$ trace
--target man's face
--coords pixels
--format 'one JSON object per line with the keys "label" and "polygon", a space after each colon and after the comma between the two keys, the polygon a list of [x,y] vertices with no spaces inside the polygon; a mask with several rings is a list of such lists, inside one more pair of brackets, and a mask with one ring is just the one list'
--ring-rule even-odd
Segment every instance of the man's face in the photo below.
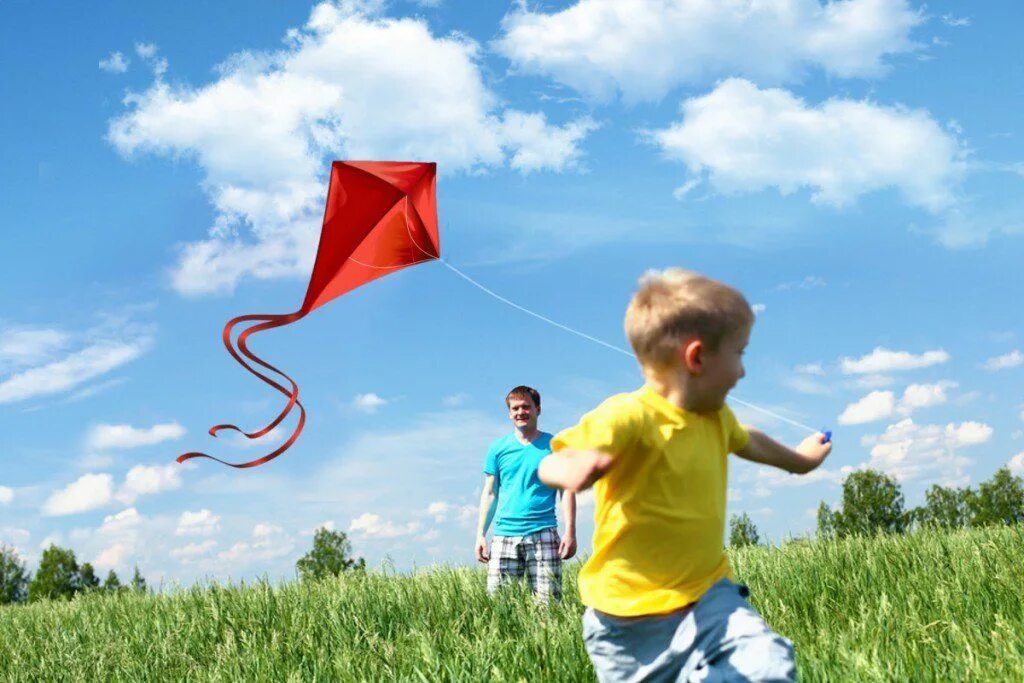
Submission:
{"label": "man's face", "polygon": [[743,363],[743,353],[749,341],[751,328],[747,327],[725,337],[714,352],[704,351],[702,359],[704,370],[700,377],[701,410],[717,410],[723,406],[728,393],[745,375]]}
{"label": "man's face", "polygon": [[534,403],[532,398],[513,397],[508,401],[509,416],[515,427],[519,432],[529,433],[536,429],[538,417],[540,410]]}

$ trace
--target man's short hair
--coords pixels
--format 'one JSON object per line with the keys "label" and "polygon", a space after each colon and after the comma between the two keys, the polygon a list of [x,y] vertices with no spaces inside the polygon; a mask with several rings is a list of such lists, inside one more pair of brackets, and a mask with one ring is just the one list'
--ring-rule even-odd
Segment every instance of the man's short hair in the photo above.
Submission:
{"label": "man's short hair", "polygon": [[537,390],[525,385],[521,385],[512,389],[506,396],[506,406],[509,407],[512,399],[516,398],[524,400],[528,398],[532,400],[535,406],[539,409],[541,405],[541,397]]}
{"label": "man's short hair", "polygon": [[625,330],[633,350],[641,363],[657,367],[672,366],[680,345],[693,336],[697,336],[710,351],[715,351],[728,335],[753,323],[754,314],[749,304],[740,292],[725,284],[691,271],[675,268],[662,271],[649,271],[640,279],[639,286],[628,307],[625,318]]}

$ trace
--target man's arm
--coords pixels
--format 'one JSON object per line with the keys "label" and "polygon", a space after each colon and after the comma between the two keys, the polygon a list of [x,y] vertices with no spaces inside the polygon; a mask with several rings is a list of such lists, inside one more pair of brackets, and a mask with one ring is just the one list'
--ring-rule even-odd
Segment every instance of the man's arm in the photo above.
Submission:
{"label": "man's arm", "polygon": [[541,461],[538,471],[538,475],[542,482],[550,487],[575,492],[585,490],[591,486],[608,471],[612,463],[612,458],[606,454],[595,451],[565,449],[547,456]]}
{"label": "man's arm", "polygon": [[817,468],[830,452],[832,447],[832,443],[822,443],[824,435],[819,433],[806,438],[794,449],[789,448],[756,429],[749,429],[750,439],[747,445],[735,453],[740,457],[750,461],[768,465],[796,474],[805,474]]}
{"label": "man's arm", "polygon": [[489,560],[489,552],[486,539],[486,533],[494,514],[498,488],[495,476],[490,474],[485,474],[483,488],[480,500],[477,530],[477,538],[475,548],[476,559],[480,562],[485,563]]}
{"label": "man's arm", "polygon": [[576,502],[575,493],[571,491],[560,491],[565,529],[561,539],[559,550],[559,557],[563,560],[571,559],[575,554],[577,549],[576,530]]}

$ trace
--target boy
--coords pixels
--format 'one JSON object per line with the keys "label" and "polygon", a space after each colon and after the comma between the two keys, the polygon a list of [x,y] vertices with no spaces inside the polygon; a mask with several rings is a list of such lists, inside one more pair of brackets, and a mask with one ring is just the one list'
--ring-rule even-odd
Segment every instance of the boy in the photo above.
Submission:
{"label": "boy", "polygon": [[[559,537],[555,509],[556,491],[542,483],[537,476],[538,465],[550,452],[551,435],[538,429],[538,419],[541,412],[541,399],[538,390],[525,386],[516,386],[505,398],[509,417],[514,427],[513,433],[495,440],[488,450],[484,466],[485,475],[479,510],[475,553],[478,561],[488,563],[487,592],[493,595],[503,586],[526,575],[532,592],[539,604],[561,599],[561,562],[572,558],[576,551],[575,524],[575,493],[567,492],[561,495],[565,527],[565,537]],[[500,497],[493,542],[489,552],[485,535]]]}
{"label": "boy", "polygon": [[745,375],[741,357],[755,319],[747,300],[735,289],[692,272],[671,269],[645,275],[626,313],[625,328],[647,383],[640,390],[611,397],[551,441],[553,454],[544,459],[539,470],[541,481],[570,492],[595,487],[595,525],[593,553],[579,574],[580,597],[588,607],[583,618],[585,644],[600,681],[669,680],[795,680],[792,644],[771,630],[746,599],[747,588],[734,583],[724,548],[728,453],[799,474],[816,469],[832,449],[820,434],[807,438],[793,451],[754,429],[742,427],[724,401],[730,389]]}

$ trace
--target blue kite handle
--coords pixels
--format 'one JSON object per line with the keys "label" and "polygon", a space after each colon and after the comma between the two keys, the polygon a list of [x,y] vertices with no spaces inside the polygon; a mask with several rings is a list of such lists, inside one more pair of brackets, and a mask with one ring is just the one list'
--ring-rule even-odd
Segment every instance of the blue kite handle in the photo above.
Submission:
{"label": "blue kite handle", "polygon": [[822,431],[824,438],[821,443],[824,444],[830,443],[832,439],[832,430],[827,430],[823,428]]}

